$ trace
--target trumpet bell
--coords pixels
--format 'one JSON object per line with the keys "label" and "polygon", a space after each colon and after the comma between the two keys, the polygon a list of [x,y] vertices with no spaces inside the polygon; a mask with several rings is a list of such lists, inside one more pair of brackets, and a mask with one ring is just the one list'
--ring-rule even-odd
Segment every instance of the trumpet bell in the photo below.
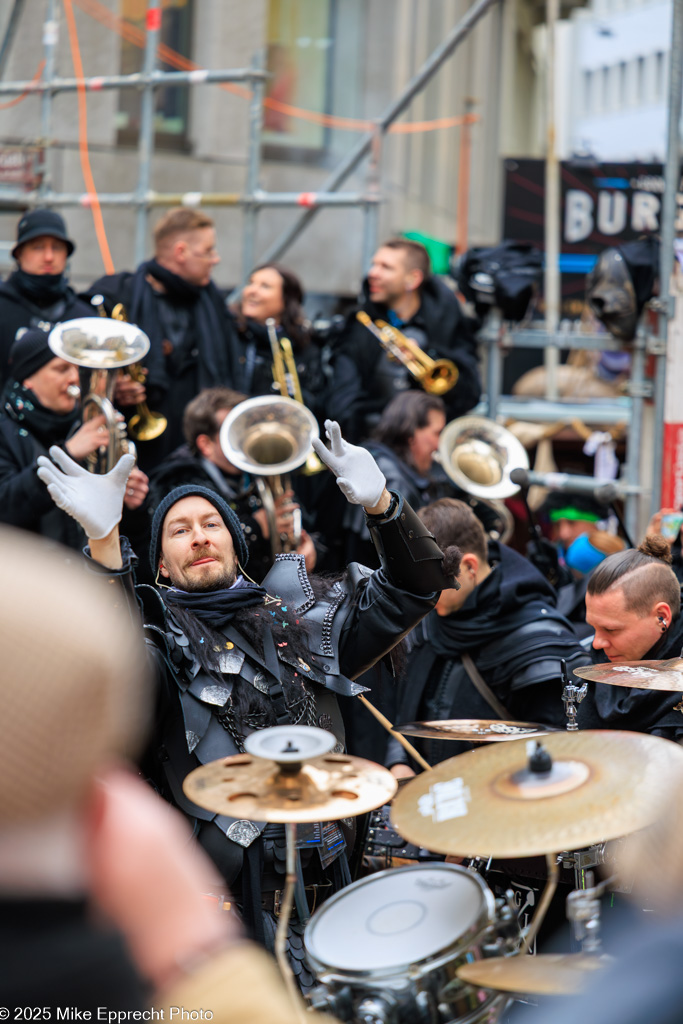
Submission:
{"label": "trumpet bell", "polygon": [[511,480],[510,475],[513,469],[529,467],[528,456],[520,441],[508,430],[491,420],[476,416],[466,416],[451,421],[441,433],[439,447],[439,460],[448,476],[465,491],[478,498],[492,500],[510,497],[520,490]]}
{"label": "trumpet bell", "polygon": [[151,412],[145,403],[141,403],[140,410],[133,415],[128,422],[128,432],[135,441],[150,441],[156,439],[166,430],[168,423],[167,418],[159,413]]}
{"label": "trumpet bell", "polygon": [[276,476],[288,473],[305,463],[311,451],[312,439],[319,436],[317,420],[309,409],[293,399],[276,396],[250,398],[236,406],[228,415],[221,426],[219,438],[224,455],[237,468],[257,476]]}
{"label": "trumpet bell", "polygon": [[150,342],[146,334],[133,324],[98,316],[80,318],[63,322],[52,328],[48,338],[49,347],[56,355],[74,364],[94,370],[105,370],[121,368],[142,360],[149,350]]}

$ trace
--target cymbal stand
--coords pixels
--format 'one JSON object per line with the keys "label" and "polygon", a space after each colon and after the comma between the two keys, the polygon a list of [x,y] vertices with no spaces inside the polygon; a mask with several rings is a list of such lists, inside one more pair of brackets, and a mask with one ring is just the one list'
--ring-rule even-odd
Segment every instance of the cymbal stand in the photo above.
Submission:
{"label": "cymbal stand", "polygon": [[300,991],[296,982],[287,956],[286,943],[289,923],[294,900],[297,878],[296,861],[297,857],[296,838],[296,824],[286,823],[285,827],[286,839],[286,878],[284,894],[278,919],[275,940],[275,953],[278,964],[293,1004],[296,1009],[301,1021],[305,1021],[307,1016],[302,1004]]}
{"label": "cymbal stand", "polygon": [[548,878],[536,911],[524,937],[520,950],[520,955],[528,953],[535,940],[557,887],[559,876],[558,856],[555,852],[546,856],[548,872]]}
{"label": "cymbal stand", "polygon": [[578,711],[578,706],[587,694],[588,683],[586,681],[580,686],[570,683],[566,663],[562,658],[562,671],[564,687],[563,688],[562,699],[564,704],[567,720],[567,731],[578,731],[578,725],[577,721]]}
{"label": "cymbal stand", "polygon": [[611,883],[615,881],[616,875],[595,886],[593,873],[589,870],[585,875],[589,888],[573,890],[568,896],[566,902],[567,912],[567,917],[571,924],[574,937],[581,945],[581,952],[588,955],[598,955],[601,950],[600,923],[601,906],[600,899]]}

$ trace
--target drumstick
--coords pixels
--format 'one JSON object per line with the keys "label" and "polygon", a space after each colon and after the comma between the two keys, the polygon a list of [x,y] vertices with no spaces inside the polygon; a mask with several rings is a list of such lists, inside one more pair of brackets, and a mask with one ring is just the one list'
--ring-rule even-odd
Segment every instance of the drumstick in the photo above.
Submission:
{"label": "drumstick", "polygon": [[392,723],[378,710],[369,701],[362,693],[357,696],[386,730],[396,739],[397,739],[415,761],[425,770],[432,770],[432,766],[428,763],[409,741],[400,733],[394,730]]}

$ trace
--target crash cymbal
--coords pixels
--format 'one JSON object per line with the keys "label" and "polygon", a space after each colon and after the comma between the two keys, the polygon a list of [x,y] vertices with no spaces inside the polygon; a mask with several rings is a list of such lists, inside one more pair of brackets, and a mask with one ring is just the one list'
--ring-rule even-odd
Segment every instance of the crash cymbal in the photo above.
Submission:
{"label": "crash cymbal", "polygon": [[573,669],[575,675],[588,680],[614,685],[647,689],[679,692],[683,691],[683,659],[676,658],[658,661],[654,660],[600,664]]}
{"label": "crash cymbal", "polygon": [[412,780],[402,788],[392,805],[391,820],[401,837],[435,852],[463,856],[520,857],[577,849],[631,833],[657,820],[665,795],[664,783],[669,776],[683,778],[683,748],[667,740],[636,732],[588,731],[547,733],[540,741],[553,760],[549,771],[540,772],[529,770],[527,748],[535,748],[539,741],[489,744],[450,759]]}
{"label": "crash cymbal", "polygon": [[361,814],[387,803],[394,795],[398,784],[390,772],[373,762],[343,754],[330,753],[320,757],[288,766],[256,756],[241,754],[211,762],[192,771],[183,782],[184,793],[197,805],[217,813],[240,819],[281,823],[300,823],[339,819]]}
{"label": "crash cymbal", "polygon": [[457,976],[468,983],[505,992],[544,995],[569,995],[581,991],[592,973],[603,968],[610,962],[608,958],[578,954],[544,954],[535,956],[523,955],[486,959],[466,964],[456,970]]}
{"label": "crash cymbal", "polygon": [[481,743],[486,742],[498,742],[540,736],[551,729],[538,723],[475,719],[454,719],[417,722],[394,726],[394,730],[405,735],[426,738],[444,740],[452,740]]}

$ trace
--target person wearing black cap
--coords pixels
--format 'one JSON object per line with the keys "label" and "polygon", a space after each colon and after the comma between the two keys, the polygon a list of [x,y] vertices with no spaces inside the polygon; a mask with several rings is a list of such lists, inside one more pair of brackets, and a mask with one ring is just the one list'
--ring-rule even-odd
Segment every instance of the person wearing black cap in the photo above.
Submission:
{"label": "person wearing black cap", "polygon": [[[335,422],[325,422],[332,449],[314,441],[317,454],[331,467],[347,500],[364,507],[383,567],[373,572],[354,563],[335,581],[308,577],[303,556],[294,553],[279,556],[261,586],[248,581],[245,568],[248,552],[238,517],[217,493],[193,484],[173,490],[157,507],[152,526],[150,558],[161,589],[144,588],[148,642],[160,677],[156,737],[145,768],[161,792],[193,821],[196,835],[227,880],[255,936],[272,946],[279,891],[284,887],[283,829],[215,814],[193,804],[182,792],[182,781],[195,766],[244,750],[244,739],[255,730],[275,724],[313,724],[333,732],[341,751],[345,738],[337,696],[355,697],[363,688],[351,682],[389,652],[436,603],[440,589],[450,586],[459,563],[455,549],[447,566],[433,538],[401,496],[387,491],[384,477],[368,451],[345,443]],[[118,523],[130,458],[125,455],[110,475],[94,478],[75,465],[61,448],[40,460],[39,474],[57,505],[77,519],[90,539],[90,566],[111,580],[131,578],[130,547],[119,539]],[[313,904],[350,880],[342,832],[337,826],[307,833],[300,900]],[[300,919],[294,920],[290,937],[291,960],[301,985],[308,986],[313,980],[303,962]]]}
{"label": "person wearing black cap", "polygon": [[[77,365],[56,356],[50,348],[44,330],[29,329],[12,345],[8,379],[2,394],[2,410],[0,414],[0,521],[38,534],[80,551],[84,543],[83,533],[73,519],[54,507],[37,476],[37,458],[53,445],[59,445],[76,460],[83,460],[107,441],[104,415],[97,415],[81,425],[78,395],[79,374]],[[126,508],[139,509],[147,493],[146,477],[138,470],[133,470],[127,489]]]}
{"label": "person wearing black cap", "polygon": [[11,253],[18,266],[5,282],[0,283],[0,387],[6,382],[11,347],[21,331],[30,327],[48,331],[57,322],[92,315],[92,307],[78,296],[69,285],[66,273],[67,260],[75,249],[75,244],[68,236],[63,218],[57,212],[47,209],[36,209],[24,214],[18,222],[16,243]]}

